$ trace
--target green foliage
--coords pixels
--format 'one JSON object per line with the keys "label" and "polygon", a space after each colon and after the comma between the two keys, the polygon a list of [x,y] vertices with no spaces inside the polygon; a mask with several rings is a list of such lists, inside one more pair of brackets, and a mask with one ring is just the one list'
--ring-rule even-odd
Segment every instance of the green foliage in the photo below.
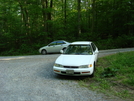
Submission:
{"label": "green foliage", "polygon": [[95,0],[96,2],[90,0],[86,1],[79,2],[74,0],[66,0],[66,2],[58,0],[47,0],[43,2],[39,0],[18,0],[20,1],[14,0],[1,0],[0,3],[0,54],[4,52],[9,51],[15,50],[19,52],[22,49],[25,55],[29,51],[22,48],[25,43],[31,51],[31,44],[33,49],[37,49],[37,47],[32,45],[38,44],[40,47],[47,44],[52,41],[62,39],[70,42],[80,40],[89,40],[95,42],[99,49],[104,49],[132,47],[134,46],[134,35],[133,37],[134,31],[134,13],[133,9],[134,5],[132,0]]}
{"label": "green foliage", "polygon": [[129,36],[125,35],[121,35],[123,36],[118,36],[116,40],[115,41],[117,42],[115,42],[117,46],[118,47],[119,47],[123,48],[127,46],[128,47],[132,47],[134,45],[134,41],[132,40],[134,40],[134,36],[132,35]]}
{"label": "green foliage", "polygon": [[127,85],[134,86],[134,76],[132,76],[131,74],[129,75],[128,76],[129,79],[124,80],[123,83]]}
{"label": "green foliage", "polygon": [[116,71],[117,73],[118,69],[110,68],[104,68],[104,72],[100,75],[103,77],[111,77],[116,76]]}
{"label": "green foliage", "polygon": [[111,96],[112,95],[118,96],[118,97],[122,98],[127,101],[133,101],[134,99],[133,95],[134,93],[133,88],[134,90],[134,74],[133,76],[134,70],[134,50],[133,52],[129,52],[119,53],[112,55],[107,56],[100,58],[99,59],[99,60],[96,67],[95,77],[93,78],[86,78],[80,81],[80,85],[84,86],[96,91],[102,92],[106,94]]}
{"label": "green foliage", "polygon": [[134,42],[133,39],[134,41],[134,36],[133,35],[127,36],[129,35],[121,35],[123,36],[119,36],[116,38],[108,37],[110,38],[96,41],[96,45],[100,48],[98,49],[111,49],[122,48],[133,47],[134,46]]}
{"label": "green foliage", "polygon": [[134,68],[134,52],[127,52],[125,53],[119,53],[115,55],[105,57],[107,58],[104,60],[108,62],[107,67],[109,68],[104,68],[104,70],[102,74],[103,77],[115,76],[119,75],[118,76],[122,78],[118,78],[122,81],[123,84],[129,85],[133,85],[134,87],[134,74],[133,76]]}

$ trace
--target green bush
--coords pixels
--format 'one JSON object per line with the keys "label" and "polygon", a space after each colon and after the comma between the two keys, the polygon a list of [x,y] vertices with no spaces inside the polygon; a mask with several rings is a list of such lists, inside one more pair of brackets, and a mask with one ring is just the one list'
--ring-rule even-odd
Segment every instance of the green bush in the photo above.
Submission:
{"label": "green bush", "polygon": [[104,68],[104,72],[100,75],[103,77],[111,77],[115,76],[117,71],[118,71],[118,69],[112,68],[111,68],[107,67],[109,68]]}

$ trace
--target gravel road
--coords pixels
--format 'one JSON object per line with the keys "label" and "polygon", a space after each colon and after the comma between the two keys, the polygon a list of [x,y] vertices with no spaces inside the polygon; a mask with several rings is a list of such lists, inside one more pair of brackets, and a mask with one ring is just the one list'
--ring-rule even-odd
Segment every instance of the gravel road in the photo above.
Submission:
{"label": "gravel road", "polygon": [[[122,101],[121,99],[117,98],[118,97],[112,98],[108,97],[103,94],[99,94],[84,87],[79,86],[77,82],[79,80],[83,78],[84,77],[77,77],[59,76],[53,73],[52,67],[56,58],[61,54],[51,54],[47,55],[41,55],[21,56],[12,56],[0,57],[0,101]],[[101,50],[99,56],[100,57],[110,54],[113,54],[118,52],[133,51],[134,51],[134,48],[126,48],[128,49],[123,49],[105,50]]]}

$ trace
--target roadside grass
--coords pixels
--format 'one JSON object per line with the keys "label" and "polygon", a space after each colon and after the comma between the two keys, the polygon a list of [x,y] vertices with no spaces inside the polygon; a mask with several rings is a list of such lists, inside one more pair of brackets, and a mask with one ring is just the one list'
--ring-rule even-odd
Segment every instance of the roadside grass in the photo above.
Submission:
{"label": "roadside grass", "polygon": [[85,87],[87,87],[92,90],[94,90],[98,92],[101,92],[109,96],[117,96],[121,98],[126,99],[130,101],[134,101],[134,67],[134,52],[126,52],[124,53],[119,53],[107,56],[100,58],[96,66],[95,77],[93,78],[86,78],[82,80],[79,81],[79,84]]}

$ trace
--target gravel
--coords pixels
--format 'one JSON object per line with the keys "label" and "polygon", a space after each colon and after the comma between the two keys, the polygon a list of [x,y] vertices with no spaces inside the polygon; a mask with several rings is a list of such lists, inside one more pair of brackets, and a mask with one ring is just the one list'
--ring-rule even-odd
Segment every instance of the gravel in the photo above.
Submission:
{"label": "gravel", "polygon": [[[47,55],[41,55],[21,56],[12,56],[0,57],[0,101],[122,101],[121,99],[116,97],[114,98],[108,97],[103,94],[98,93],[94,91],[92,91],[84,87],[79,86],[77,82],[78,80],[83,79],[83,77],[79,77],[59,76],[55,74],[54,75],[52,68],[54,63],[56,59],[60,54],[51,54]],[[100,51],[100,53],[99,57],[101,57],[105,55],[107,55],[113,52],[119,52],[119,50],[106,51],[102,50],[104,51]],[[127,49],[127,51],[132,50],[130,51],[134,51],[134,48],[129,48],[131,49]]]}

